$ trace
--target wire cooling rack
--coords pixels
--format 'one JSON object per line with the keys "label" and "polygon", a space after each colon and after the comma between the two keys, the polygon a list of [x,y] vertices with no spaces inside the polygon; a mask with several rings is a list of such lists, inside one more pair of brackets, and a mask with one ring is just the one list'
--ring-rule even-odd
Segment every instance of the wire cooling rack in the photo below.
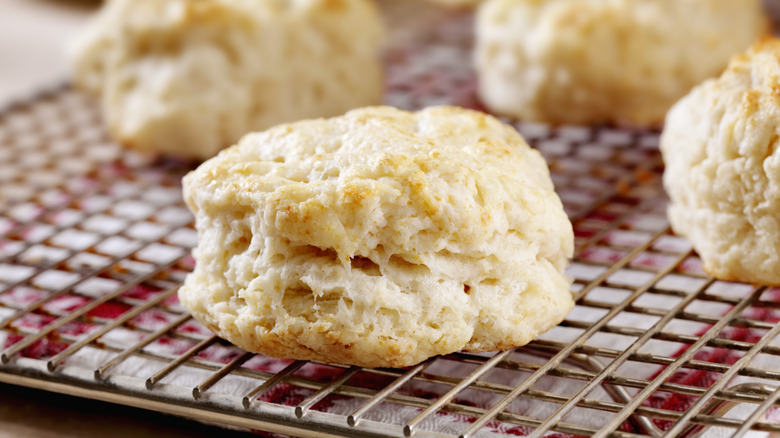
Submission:
{"label": "wire cooling rack", "polygon": [[[129,405],[255,431],[303,436],[599,436],[738,436],[759,432],[780,432],[774,407],[780,397],[780,359],[780,291],[765,287],[717,281],[707,276],[688,244],[672,234],[666,221],[657,132],[607,128],[557,127],[516,122],[517,129],[548,158],[557,189],[575,226],[576,255],[569,269],[578,306],[561,325],[525,347],[493,354],[456,353],[432,359],[409,369],[366,369],[313,362],[277,360],[244,352],[219,339],[189,317],[176,301],[177,288],[194,263],[188,252],[197,243],[191,217],[181,201],[180,179],[194,164],[138,155],[119,148],[106,137],[95,103],[65,86],[5,109],[0,120],[0,381]],[[388,75],[387,104],[412,109],[446,102],[476,108],[474,73],[469,69],[471,16],[467,13],[430,10],[414,2],[396,2],[384,11],[394,25],[385,53]]]}

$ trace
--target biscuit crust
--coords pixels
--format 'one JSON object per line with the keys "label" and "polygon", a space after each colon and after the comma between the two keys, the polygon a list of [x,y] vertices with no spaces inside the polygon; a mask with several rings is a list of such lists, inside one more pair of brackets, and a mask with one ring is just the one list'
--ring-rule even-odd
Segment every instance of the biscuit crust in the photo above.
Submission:
{"label": "biscuit crust", "polygon": [[486,106],[497,113],[529,120],[560,124],[594,124],[612,122],[644,126],[661,124],[668,109],[698,83],[721,73],[732,56],[743,51],[769,29],[760,0],[489,0],[480,9],[477,21],[476,65],[479,75],[479,93]]}
{"label": "biscuit crust", "polygon": [[376,5],[367,0],[110,0],[73,46],[71,61],[75,84],[100,98],[104,119],[113,138],[133,149],[201,159],[209,158],[223,148],[235,143],[246,133],[305,118],[335,116],[354,108],[381,103],[383,89],[383,76],[377,48],[384,32]]}
{"label": "biscuit crust", "polygon": [[247,350],[283,358],[310,359],[375,367],[402,367],[418,363],[431,356],[459,351],[491,351],[523,345],[560,322],[573,306],[568,279],[563,273],[573,248],[572,227],[555,192],[544,160],[514,129],[483,113],[448,106],[409,113],[384,106],[354,110],[339,118],[302,121],[246,136],[241,142],[208,161],[184,178],[185,201],[195,214],[199,236],[196,267],[179,292],[180,300],[197,319],[226,339]]}
{"label": "biscuit crust", "polygon": [[687,237],[701,257],[707,272],[722,280],[748,282],[775,286],[780,285],[780,154],[780,86],[780,39],[766,38],[757,43],[744,54],[736,56],[720,78],[706,81],[675,105],[669,113],[661,140],[661,148],[666,166],[664,185],[671,199],[668,215],[675,232]]}

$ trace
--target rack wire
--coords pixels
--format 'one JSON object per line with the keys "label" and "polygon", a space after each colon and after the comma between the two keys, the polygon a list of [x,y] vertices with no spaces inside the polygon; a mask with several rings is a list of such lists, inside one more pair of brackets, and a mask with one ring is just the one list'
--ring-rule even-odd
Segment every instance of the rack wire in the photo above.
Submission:
{"label": "rack wire", "polygon": [[[657,132],[606,127],[592,128],[515,123],[516,128],[548,159],[556,186],[575,228],[576,254],[569,269],[578,306],[561,325],[525,347],[492,354],[452,353],[407,369],[367,369],[314,362],[278,360],[244,352],[219,339],[189,317],[176,300],[176,289],[194,264],[189,252],[196,240],[191,217],[181,201],[180,178],[195,165],[167,158],[140,156],[115,146],[103,130],[95,103],[65,85],[0,112],[0,381],[145,408],[254,431],[304,436],[474,437],[507,435],[624,437],[645,436],[743,436],[751,431],[780,432],[775,409],[780,398],[780,290],[767,287],[717,281],[702,271],[700,260],[684,240],[673,235],[666,220]],[[411,109],[444,102],[477,108],[474,75],[470,68],[470,14],[425,9],[414,2],[385,2],[385,11],[394,29],[385,51],[388,73],[387,103]]]}

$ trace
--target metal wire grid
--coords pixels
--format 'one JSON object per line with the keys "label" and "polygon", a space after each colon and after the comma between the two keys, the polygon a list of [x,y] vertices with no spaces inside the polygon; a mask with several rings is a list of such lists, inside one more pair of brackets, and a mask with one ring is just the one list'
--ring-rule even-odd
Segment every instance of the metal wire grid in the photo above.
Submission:
{"label": "metal wire grid", "polygon": [[[570,270],[578,307],[561,325],[528,346],[492,355],[454,353],[405,370],[369,369],[299,361],[278,361],[242,352],[208,333],[188,316],[175,300],[176,288],[193,265],[188,253],[196,241],[191,218],[181,203],[179,180],[192,164],[166,160],[153,160],[120,150],[104,136],[94,105],[66,87],[12,108],[0,115],[0,289],[1,381],[116,402],[249,429],[308,436],[494,436],[498,434],[541,436],[552,432],[583,436],[695,436],[717,427],[736,437],[750,430],[780,432],[780,425],[765,419],[780,397],[779,341],[780,293],[770,288],[715,281],[702,271],[699,260],[684,240],[672,235],[666,222],[656,133],[603,128],[593,129],[522,124],[516,126],[548,159],[556,185],[575,227],[577,251]],[[389,98],[415,108],[442,97],[430,90],[423,93],[392,87]],[[456,88],[470,88],[468,76],[449,72]],[[736,417],[726,415],[744,407]]]}
{"label": "metal wire grid", "polygon": [[[344,435],[447,436],[426,429],[425,422],[441,410],[469,417],[459,435],[469,437],[491,421],[527,427],[532,437],[551,431],[588,436],[676,436],[697,434],[705,425],[732,429],[737,436],[747,430],[780,431],[780,426],[760,419],[780,396],[777,386],[780,370],[753,363],[758,356],[777,356],[780,348],[772,343],[780,329],[772,322],[751,316],[756,311],[774,318],[779,304],[772,289],[716,282],[701,272],[694,254],[666,225],[659,178],[660,164],[653,133],[519,125],[520,129],[547,157],[577,233],[577,254],[571,270],[579,309],[601,310],[601,317],[588,322],[571,315],[560,328],[576,333],[567,343],[545,337],[523,348],[487,356],[458,353],[431,360],[409,370],[373,370],[329,365],[335,372],[323,382],[296,374],[310,364],[295,360],[276,373],[243,367],[256,356],[237,351],[218,362],[197,356],[214,345],[228,347],[215,337],[179,329],[192,321],[175,303],[175,289],[191,265],[187,250],[194,243],[192,225],[178,197],[178,181],[188,165],[167,161],[149,162],[119,150],[104,137],[92,105],[68,89],[7,112],[0,122],[2,145],[2,287],[0,297],[4,317],[0,324],[6,335],[1,381],[64,391],[80,389],[82,395],[142,406],[153,401],[164,405],[161,410],[266,430],[302,433],[318,429]],[[146,391],[122,382],[116,366],[134,355],[160,363],[160,368],[143,379]],[[257,380],[256,388],[221,405],[207,397],[219,381],[234,374]],[[61,373],[70,358],[87,347],[113,352],[112,357],[80,377]],[[208,376],[188,389],[188,398],[157,386],[184,365],[209,371]],[[419,407],[420,412],[400,425],[382,424],[362,418],[387,403]],[[281,384],[310,390],[296,406],[275,405],[261,400],[263,394]],[[349,415],[338,416],[317,410],[317,403],[331,396],[360,398],[362,405]],[[646,400],[660,392],[688,397],[690,406],[684,411],[654,408]],[[718,375],[709,388],[669,382],[680,369]],[[606,423],[594,428],[566,420],[568,413],[585,409],[613,414]],[[556,406],[546,417],[528,416],[511,408],[514,401],[524,399]],[[102,339],[117,328],[144,333],[133,345],[118,349]],[[577,391],[566,395],[536,388],[548,376],[581,383]],[[187,340],[187,348],[178,355],[161,354],[146,348],[164,338]],[[174,316],[156,329],[144,329],[135,319],[152,309]],[[412,397],[401,390],[411,382],[424,382],[441,387],[433,398]],[[590,342],[598,334],[619,335],[633,341],[624,349],[604,348]],[[696,359],[704,349],[726,350],[739,358],[732,364]],[[660,365],[660,371],[651,378],[626,377],[621,370],[640,364]],[[488,408],[469,406],[463,392],[495,393],[497,399]],[[457,362],[470,371],[459,378],[431,371],[439,361]],[[649,354],[642,350],[651,341],[685,345],[677,354]],[[727,419],[721,415],[739,402],[757,406],[747,419]],[[515,387],[494,383],[488,376],[499,370],[523,375]],[[620,315],[652,316],[656,321],[646,329],[615,321]],[[698,336],[667,329],[674,320],[693,322],[705,328]],[[20,287],[37,290],[37,298],[23,305],[12,302]],[[642,298],[650,295],[672,299],[668,308],[643,305]],[[758,333],[758,339],[745,341],[724,334],[732,328]],[[97,279],[115,286],[97,295],[84,285]],[[360,375],[381,382],[381,387],[363,387],[353,382]],[[52,304],[64,297],[79,304],[71,311]],[[594,388],[608,389],[611,400],[588,397]],[[738,375],[762,380],[730,386]],[[697,311],[703,303],[719,304],[718,311]],[[34,316],[45,321],[40,327],[21,322]],[[139,289],[155,292],[141,298],[133,294]],[[545,361],[529,361],[529,354]],[[622,292],[611,297],[603,291]]]}

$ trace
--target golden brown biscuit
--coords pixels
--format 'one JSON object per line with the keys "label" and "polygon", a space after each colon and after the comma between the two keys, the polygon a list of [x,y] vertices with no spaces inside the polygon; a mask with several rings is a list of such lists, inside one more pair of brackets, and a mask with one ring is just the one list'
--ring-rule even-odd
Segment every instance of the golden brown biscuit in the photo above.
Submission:
{"label": "golden brown biscuit", "polygon": [[695,85],[722,72],[732,55],[741,52],[768,30],[760,0],[489,0],[480,9],[477,21],[477,37],[476,62],[479,75],[479,93],[486,106],[495,112],[528,120],[556,123],[589,124],[608,122],[624,122],[637,125],[653,125],[661,123],[667,110]]}
{"label": "golden brown biscuit", "polygon": [[572,227],[553,188],[545,160],[512,128],[483,113],[443,106],[410,113],[383,106],[354,110],[341,117],[300,122],[249,135],[184,178],[185,200],[196,216],[199,242],[194,254],[198,264],[180,291],[180,300],[195,317],[223,337],[247,350],[284,358],[311,359],[373,367],[400,367],[415,364],[429,357],[461,350],[490,351],[523,345],[560,322],[573,306],[568,278],[562,273],[573,247]]}
{"label": "golden brown biscuit", "polygon": [[674,231],[687,237],[702,259],[706,270],[719,279],[774,285],[780,285],[780,121],[780,95],[777,88],[780,83],[780,40],[767,38],[754,45],[746,54],[736,56],[720,78],[707,81],[695,89],[670,110],[660,142],[666,166],[664,183],[672,201],[668,211]]}
{"label": "golden brown biscuit", "polygon": [[75,46],[73,61],[74,79],[81,87],[101,97],[104,117],[110,131],[117,140],[136,149],[205,159],[237,141],[245,133],[304,118],[339,115],[350,109],[381,102],[383,83],[377,49],[383,31],[375,5],[370,0],[110,0]]}

